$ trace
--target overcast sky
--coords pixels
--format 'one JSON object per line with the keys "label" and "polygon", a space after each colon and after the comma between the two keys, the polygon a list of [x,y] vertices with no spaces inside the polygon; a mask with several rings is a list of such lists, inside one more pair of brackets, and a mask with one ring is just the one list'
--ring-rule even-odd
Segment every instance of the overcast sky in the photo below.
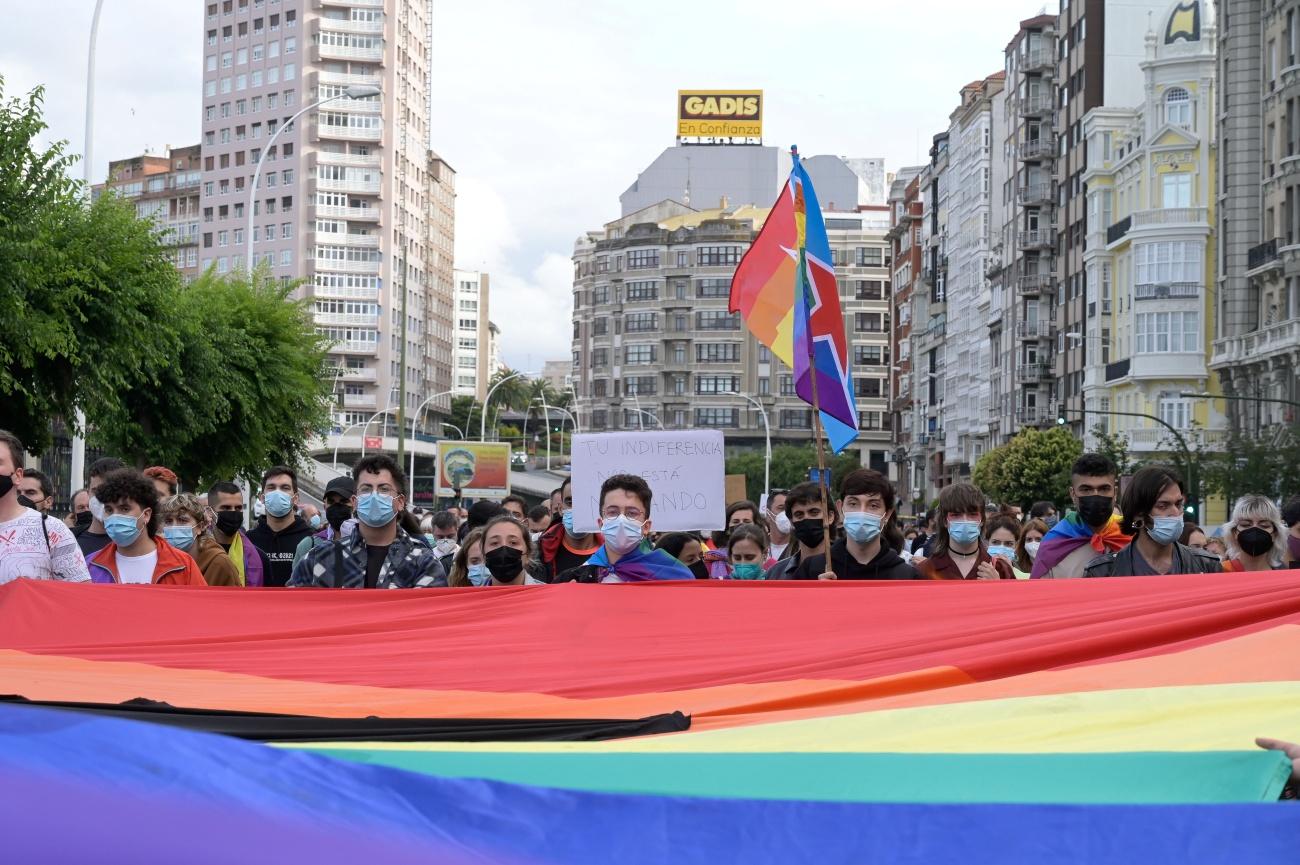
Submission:
{"label": "overcast sky", "polygon": [[[890,171],[922,161],[931,135],[945,127],[961,85],[1002,69],[1002,51],[1022,20],[1057,5],[1015,0],[914,0],[802,0],[797,4],[750,0],[662,0],[656,3],[578,0],[434,0],[434,80],[432,145],[458,172],[456,243],[458,266],[490,272],[492,317],[502,328],[504,360],[518,369],[538,370],[544,360],[570,356],[571,244],[580,233],[619,216],[618,196],[675,136],[674,105],[677,88],[764,89],[766,143],[787,147],[796,142],[803,153],[885,158]],[[102,179],[109,160],[198,142],[200,134],[203,0],[105,0],[99,36],[94,171]],[[93,0],[46,0],[40,3],[7,2],[0,65],[8,97],[44,84],[51,137],[68,141],[71,152],[83,153],[86,54]]]}

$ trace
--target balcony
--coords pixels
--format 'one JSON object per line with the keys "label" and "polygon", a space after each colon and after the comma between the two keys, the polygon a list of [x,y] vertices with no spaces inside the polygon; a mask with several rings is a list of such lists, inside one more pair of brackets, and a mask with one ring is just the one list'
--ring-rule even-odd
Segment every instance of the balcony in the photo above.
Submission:
{"label": "balcony", "polygon": [[1128,216],[1108,227],[1106,235],[1107,239],[1107,245],[1115,244],[1126,236],[1132,226],[1133,220],[1133,216]]}
{"label": "balcony", "polygon": [[381,261],[358,261],[314,259],[314,269],[318,272],[355,273],[374,275],[379,274],[381,267]]}
{"label": "balcony", "polygon": [[369,168],[381,168],[381,157],[377,154],[364,154],[334,153],[326,151],[317,151],[314,155],[318,164],[322,164]]}
{"label": "balcony", "polygon": [[321,18],[316,20],[320,31],[328,31],[353,34],[374,35],[382,34],[384,29],[384,21],[363,21],[329,18]]}
{"label": "balcony", "polygon": [[1194,299],[1200,296],[1201,288],[1200,284],[1195,282],[1175,282],[1171,283],[1151,284],[1137,284],[1134,289],[1134,300],[1189,299]]}
{"label": "balcony", "polygon": [[1029,73],[1038,72],[1048,74],[1054,74],[1056,60],[1053,52],[1046,48],[1039,48],[1027,52],[1022,61],[1021,67],[1024,72]]}
{"label": "balcony", "polygon": [[1022,141],[1020,145],[1018,155],[1021,161],[1035,162],[1053,158],[1056,152],[1056,138],[1051,135]]}
{"label": "balcony", "polygon": [[331,60],[360,61],[378,63],[383,63],[383,46],[369,48],[318,44],[313,46],[317,62]]}
{"label": "balcony", "polygon": [[1212,366],[1216,367],[1224,365],[1251,362],[1266,363],[1267,356],[1300,348],[1300,319],[1292,319],[1265,327],[1254,332],[1217,341],[1215,342]]}
{"label": "balcony", "polygon": [[386,0],[313,0],[313,9],[320,9],[326,7],[358,7],[383,8]]}
{"label": "balcony", "polygon": [[1279,242],[1276,238],[1252,247],[1248,252],[1248,270],[1252,271],[1269,266],[1274,266],[1279,260],[1278,248]]}
{"label": "balcony", "polygon": [[340,112],[360,114],[379,114],[382,109],[382,100],[377,97],[365,97],[367,98],[353,99],[349,98],[339,99],[329,103],[328,110],[332,112]]}
{"label": "balcony", "polygon": [[1052,323],[1045,321],[1031,322],[1022,320],[1017,322],[1016,333],[1019,338],[1030,340],[1050,339],[1053,335],[1054,327]]}
{"label": "balcony", "polygon": [[380,236],[373,234],[362,234],[346,232],[312,232],[308,234],[307,241],[308,246],[324,245],[379,249]]}
{"label": "balcony", "polygon": [[329,354],[356,354],[373,355],[377,353],[378,349],[378,341],[372,341],[356,340],[358,341],[339,341],[332,344],[328,349]]}
{"label": "balcony", "polygon": [[1054,185],[1050,183],[1039,183],[1018,188],[1016,201],[1023,206],[1041,206],[1053,203],[1055,195]]}
{"label": "balcony", "polygon": [[1021,275],[1016,282],[1019,293],[1023,296],[1036,296],[1054,291],[1055,283],[1054,276],[1048,273]]}
{"label": "balcony", "polygon": [[311,285],[311,296],[318,298],[351,299],[373,301],[379,301],[379,289],[375,287],[351,286],[333,286]]}
{"label": "balcony", "polygon": [[353,220],[378,222],[382,213],[379,208],[334,206],[326,205],[314,205],[315,216],[325,218],[339,218]]}
{"label": "balcony", "polygon": [[1019,105],[1019,112],[1022,117],[1035,117],[1052,114],[1054,110],[1052,93],[1035,93],[1021,99]]}
{"label": "balcony", "polygon": [[378,327],[379,322],[378,314],[317,313],[314,313],[314,320],[317,325],[332,325]]}
{"label": "balcony", "polygon": [[1018,424],[1024,426],[1035,425],[1039,423],[1046,422],[1048,418],[1046,412],[1042,412],[1036,407],[1022,407],[1015,410],[1015,419]]}
{"label": "balcony", "polygon": [[1052,373],[1050,366],[1046,363],[1038,362],[1021,364],[1017,369],[1017,381],[1021,383],[1030,384],[1039,382],[1046,378],[1051,377]]}
{"label": "balcony", "polygon": [[343,397],[343,407],[346,409],[375,409],[377,400],[375,394],[353,394],[345,393]]}
{"label": "balcony", "polygon": [[346,125],[325,124],[318,122],[315,126],[317,137],[342,140],[369,141],[379,141],[382,135],[382,129],[378,127],[365,127]]}
{"label": "balcony", "polygon": [[356,85],[382,87],[382,78],[378,76],[323,71],[317,74],[317,85],[335,85],[347,87]]}
{"label": "balcony", "polygon": [[1022,231],[1018,232],[1018,245],[1022,250],[1047,249],[1053,247],[1055,243],[1055,229],[1048,228]]}
{"label": "balcony", "polygon": [[1105,381],[1110,382],[1127,377],[1130,373],[1131,367],[1131,358],[1125,358],[1125,359],[1106,364],[1105,371]]}
{"label": "balcony", "polygon": [[353,382],[372,383],[377,381],[377,372],[375,368],[361,367],[346,367],[340,377],[341,381]]}
{"label": "balcony", "polygon": [[1135,229],[1148,226],[1159,225],[1195,225],[1208,227],[1208,209],[1204,207],[1175,207],[1137,211],[1131,214],[1131,227]]}
{"label": "balcony", "polygon": [[376,194],[380,192],[381,184],[379,180],[368,181],[349,179],[340,180],[328,179],[317,179],[317,191],[332,191],[361,194]]}

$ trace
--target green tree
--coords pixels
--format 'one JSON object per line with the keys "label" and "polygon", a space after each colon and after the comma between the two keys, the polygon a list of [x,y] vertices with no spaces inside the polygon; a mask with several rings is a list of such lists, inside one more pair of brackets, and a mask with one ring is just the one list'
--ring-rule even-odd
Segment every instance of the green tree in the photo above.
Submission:
{"label": "green tree", "polygon": [[1122,433],[1110,434],[1102,424],[1096,424],[1091,431],[1098,443],[1094,451],[1109,458],[1117,468],[1119,477],[1127,476],[1135,470],[1136,466],[1130,455],[1128,437]]}
{"label": "green tree", "polygon": [[989,497],[997,501],[1007,501],[1008,497],[1003,485],[1005,477],[1003,470],[1003,464],[1011,446],[1010,442],[987,452],[979,458],[972,472],[972,483],[985,493]]}
{"label": "green tree", "polygon": [[[778,445],[773,448],[771,468],[771,484],[773,488],[786,489],[808,480],[809,469],[817,465],[816,452],[811,444],[803,445]],[[764,450],[756,448],[733,454],[725,461],[725,471],[729,474],[742,474],[746,476],[746,491],[751,500],[758,501],[763,492],[764,464]],[[856,451],[846,451],[837,456],[828,455],[827,466],[830,470],[832,479],[830,490],[832,497],[838,497],[840,484],[844,476],[862,465]]]}
{"label": "green tree", "polygon": [[292,289],[260,271],[251,277],[243,273],[218,277],[211,269],[191,284],[176,288],[176,300],[162,328],[170,339],[167,362],[128,381],[118,399],[91,401],[86,412],[96,443],[137,464],[156,462],[170,466],[184,480],[252,475],[272,463],[299,464],[307,458],[311,440],[328,426],[333,372],[326,369],[327,341],[317,333],[307,302],[290,300]]}
{"label": "green tree", "polygon": [[119,399],[125,390],[150,379],[152,371],[167,365],[179,346],[168,325],[179,279],[149,224],[135,218],[130,208],[108,195],[86,208],[80,186],[66,176],[73,162],[62,141],[44,148],[37,143],[46,127],[41,115],[43,96],[40,88],[24,97],[6,99],[0,77],[0,317],[7,336],[0,340],[0,401],[4,406],[4,424],[37,453],[49,444],[51,421],[60,416],[71,426],[76,412]]}
{"label": "green tree", "polygon": [[[450,418],[450,424],[453,425],[467,437],[477,433],[477,427],[473,423],[477,417],[476,410],[478,404],[474,396],[453,396],[451,403]],[[455,434],[455,430],[448,429],[448,435]],[[475,433],[469,432],[472,426]]]}
{"label": "green tree", "polygon": [[1070,468],[1082,452],[1082,445],[1065,427],[1057,426],[1045,431],[1034,428],[1024,429],[1005,446],[1006,451],[997,464],[995,483],[998,494],[995,498],[1001,503],[1018,505],[1027,509],[1034,501],[1047,500],[1061,504],[1069,487]]}

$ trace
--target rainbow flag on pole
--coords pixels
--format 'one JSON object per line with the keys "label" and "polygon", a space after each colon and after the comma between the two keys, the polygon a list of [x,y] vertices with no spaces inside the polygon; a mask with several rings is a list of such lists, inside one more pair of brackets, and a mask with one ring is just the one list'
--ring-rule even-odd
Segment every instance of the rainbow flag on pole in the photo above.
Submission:
{"label": "rainbow flag on pole", "polygon": [[858,428],[844,323],[825,223],[810,179],[800,163],[796,147],[792,149],[793,169],[761,231],[737,268],[731,285],[730,312],[740,312],[753,335],[794,372],[797,396],[813,406],[813,375],[816,375],[822,424],[833,450],[838,453],[858,436]]}

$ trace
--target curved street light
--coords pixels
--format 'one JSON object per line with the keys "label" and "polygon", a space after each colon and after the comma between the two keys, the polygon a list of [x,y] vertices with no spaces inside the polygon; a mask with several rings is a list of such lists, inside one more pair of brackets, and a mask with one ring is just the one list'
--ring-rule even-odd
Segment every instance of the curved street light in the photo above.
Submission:
{"label": "curved street light", "polygon": [[333,467],[337,472],[338,466],[337,459],[341,440],[350,429],[364,425],[359,422],[346,427],[336,438],[336,445],[334,451],[332,462]]}
{"label": "curved street light", "polygon": [[489,390],[485,398],[481,416],[480,441],[484,441],[486,436],[486,421],[487,411],[493,392],[503,384],[513,379],[529,375],[527,373],[520,371],[503,378],[494,384]]}
{"label": "curved street light", "polygon": [[464,431],[459,427],[447,421],[443,421],[442,424],[445,427],[449,427],[454,430],[459,434],[461,440],[465,440],[466,436]]}
{"label": "curved street light", "polygon": [[765,468],[763,494],[766,495],[770,490],[770,469],[772,454],[770,431],[767,413],[762,404],[755,398],[747,394],[736,391],[722,392],[725,395],[742,397],[754,405],[758,410],[763,423],[765,435]]}
{"label": "curved street light", "polygon": [[[415,433],[415,430],[418,426],[421,414],[432,400],[450,394],[454,391],[448,390],[431,396],[425,399],[417,408],[412,416],[413,420],[412,425],[412,437]],[[410,460],[410,471],[408,475],[408,482],[413,488],[415,468],[415,453],[412,441]],[[404,437],[405,432],[404,428],[399,431]]]}

